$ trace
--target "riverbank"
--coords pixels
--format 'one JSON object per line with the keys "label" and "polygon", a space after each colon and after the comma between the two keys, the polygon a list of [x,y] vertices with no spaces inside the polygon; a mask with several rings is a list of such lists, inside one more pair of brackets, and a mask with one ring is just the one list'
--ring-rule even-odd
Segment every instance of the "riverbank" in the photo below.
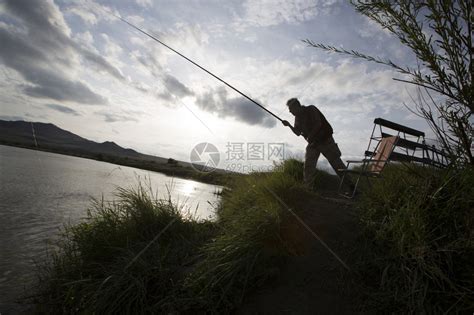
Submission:
{"label": "riverbank", "polygon": [[[287,160],[270,173],[255,173],[235,179],[223,193],[216,222],[198,222],[178,211],[178,205],[166,200],[157,201],[142,187],[134,191],[122,189],[115,204],[97,203],[86,222],[66,228],[59,250],[52,253],[51,262],[43,267],[35,301],[43,311],[99,313],[194,312],[261,312],[327,313],[380,312],[461,311],[473,309],[473,273],[473,199],[472,170],[439,172],[432,169],[392,167],[373,189],[363,189],[361,198],[355,203],[333,193],[337,179],[323,172],[318,173],[319,184],[327,190],[316,193],[308,190],[301,182],[302,162]],[[303,220],[309,229],[304,228],[293,213]]]}
{"label": "riverbank", "polygon": [[87,216],[87,209],[91,207],[91,198],[114,201],[117,187],[136,187],[139,181],[152,186],[158,198],[166,198],[170,192],[174,202],[185,203],[199,220],[213,218],[222,187],[167,176],[163,174],[81,158],[7,146],[0,146],[1,165],[0,204],[0,221],[2,225],[0,232],[0,314],[17,314],[12,309],[16,299],[29,289],[36,279],[36,263],[45,260],[47,244],[54,244],[65,224],[77,224]]}
{"label": "riverbank", "polygon": [[79,150],[69,150],[61,148],[44,146],[39,147],[1,140],[0,145],[3,145],[58,154],[78,157],[105,162],[118,165],[126,166],[149,171],[158,172],[170,176],[185,179],[192,179],[204,183],[218,185],[222,186],[229,182],[237,174],[219,169],[210,172],[203,172],[191,167],[189,163],[185,163],[172,159],[162,159],[163,163],[151,160],[132,158],[134,157],[122,157],[103,153],[97,154]]}
{"label": "riverbank", "polygon": [[141,153],[129,148],[125,148],[111,141],[97,142],[84,138],[69,131],[60,128],[54,124],[48,123],[21,121],[6,121],[0,120],[0,145],[14,146],[24,148],[90,159],[162,173],[166,175],[187,179],[191,179],[202,182],[211,184],[222,185],[228,182],[233,173],[220,169],[216,169],[212,172],[201,172],[198,165],[194,165],[183,161],[178,161],[172,158],[168,158],[145,154]]}

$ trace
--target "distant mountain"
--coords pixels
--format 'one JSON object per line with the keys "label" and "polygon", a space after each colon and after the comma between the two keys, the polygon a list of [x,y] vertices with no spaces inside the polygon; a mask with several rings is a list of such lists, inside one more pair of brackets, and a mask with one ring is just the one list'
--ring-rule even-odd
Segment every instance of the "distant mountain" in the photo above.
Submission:
{"label": "distant mountain", "polygon": [[92,156],[99,158],[103,155],[112,156],[122,158],[131,158],[141,160],[153,161],[162,163],[167,161],[167,159],[139,153],[132,149],[123,148],[115,143],[108,141],[101,143],[95,142],[81,137],[68,131],[62,129],[51,123],[46,123],[19,121],[8,121],[0,120],[0,143],[27,147],[68,154]]}

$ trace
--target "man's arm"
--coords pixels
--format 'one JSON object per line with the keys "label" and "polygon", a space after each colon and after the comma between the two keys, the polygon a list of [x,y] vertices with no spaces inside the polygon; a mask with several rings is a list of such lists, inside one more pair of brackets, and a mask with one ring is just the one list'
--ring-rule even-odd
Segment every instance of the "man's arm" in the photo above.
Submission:
{"label": "man's arm", "polygon": [[301,135],[301,131],[300,131],[298,127],[297,129],[296,123],[294,128],[288,121],[284,120],[283,119],[282,124],[285,126],[289,127],[295,135],[299,136]]}
{"label": "man's arm", "polygon": [[321,130],[322,125],[321,118],[318,112],[314,107],[309,107],[313,110],[311,110],[312,119],[313,125],[312,123],[312,128],[308,136],[308,142],[311,144],[317,135]]}

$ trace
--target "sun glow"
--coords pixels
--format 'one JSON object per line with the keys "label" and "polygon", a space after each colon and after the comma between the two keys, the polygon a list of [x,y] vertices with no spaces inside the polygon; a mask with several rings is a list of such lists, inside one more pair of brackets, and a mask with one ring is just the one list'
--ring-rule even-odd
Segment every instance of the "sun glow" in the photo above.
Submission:
{"label": "sun glow", "polygon": [[179,192],[185,196],[188,197],[190,197],[196,189],[196,183],[192,181],[185,181],[181,187],[179,187]]}

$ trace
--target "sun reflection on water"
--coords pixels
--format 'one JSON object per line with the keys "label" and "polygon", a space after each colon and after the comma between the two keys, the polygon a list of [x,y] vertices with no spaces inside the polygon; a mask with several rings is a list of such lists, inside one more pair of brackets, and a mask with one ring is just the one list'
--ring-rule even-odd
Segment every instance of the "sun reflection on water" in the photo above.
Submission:
{"label": "sun reflection on water", "polygon": [[179,189],[179,193],[187,197],[189,197],[193,194],[196,189],[196,183],[192,181],[187,181],[183,183],[183,184]]}

